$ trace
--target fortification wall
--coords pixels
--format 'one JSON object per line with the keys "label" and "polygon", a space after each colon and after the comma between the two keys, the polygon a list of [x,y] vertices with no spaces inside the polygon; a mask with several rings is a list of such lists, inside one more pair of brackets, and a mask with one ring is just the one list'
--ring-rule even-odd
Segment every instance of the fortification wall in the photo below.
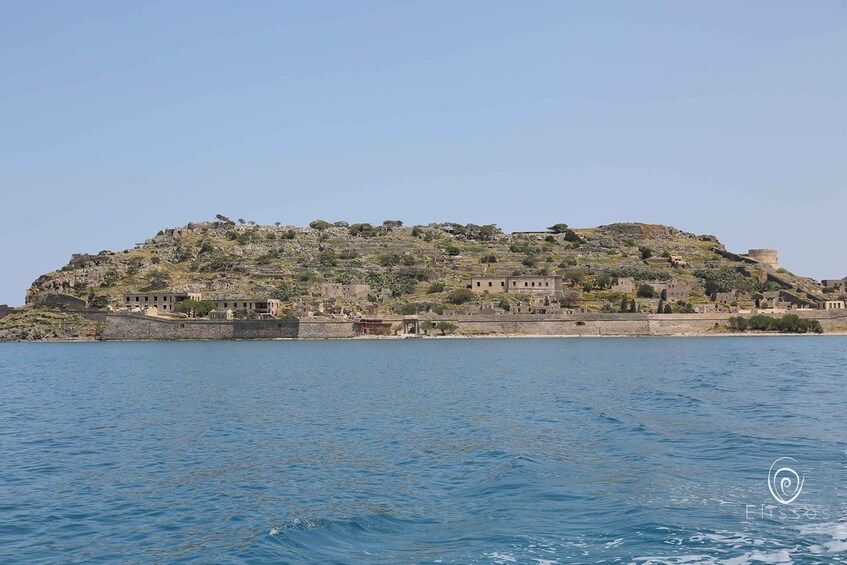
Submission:
{"label": "fortification wall", "polygon": [[297,338],[299,322],[291,320],[212,321],[202,320],[194,320],[172,321],[143,316],[123,315],[119,314],[106,316],[102,323],[99,335],[101,340],[107,341],[118,340],[212,340]]}
{"label": "fortification wall", "polygon": [[[457,334],[465,335],[496,335],[597,336],[664,336],[686,334],[700,334],[715,330],[725,330],[731,317],[739,315],[726,313],[696,314],[602,314],[596,313],[549,317],[525,315],[439,317],[433,321],[450,321],[458,326]],[[121,314],[99,315],[99,339],[107,341],[122,340],[209,340],[294,338],[323,339],[353,338],[359,335],[356,323],[348,321],[320,320],[254,320],[250,321],[164,320],[151,317]],[[847,331],[847,312],[816,310],[791,310],[802,318],[818,319],[825,331]],[[778,318],[784,314],[769,314]]]}
{"label": "fortification wall", "polygon": [[353,322],[341,321],[313,320],[300,320],[297,337],[311,339],[325,339],[348,338],[356,337],[358,334],[355,330],[355,325]]}
{"label": "fortification wall", "polygon": [[[730,318],[736,316],[749,317],[753,314],[719,313],[697,314],[610,314],[592,313],[545,317],[527,315],[475,316],[442,317],[438,320],[451,321],[458,326],[457,334],[484,335],[488,334],[593,336],[600,335],[641,336],[645,335],[662,336],[689,334],[699,334],[727,329]],[[788,311],[803,318],[819,320],[824,331],[847,331],[847,312],[827,311],[810,309]],[[783,317],[783,313],[773,314],[764,314],[777,318]]]}
{"label": "fortification wall", "polygon": [[549,317],[542,317],[530,315],[509,315],[485,317],[473,316],[444,317],[442,320],[454,322],[458,327],[458,333],[468,335],[508,334],[513,335],[583,335],[587,336],[606,335],[649,335],[650,330],[648,314],[585,314],[580,315]]}

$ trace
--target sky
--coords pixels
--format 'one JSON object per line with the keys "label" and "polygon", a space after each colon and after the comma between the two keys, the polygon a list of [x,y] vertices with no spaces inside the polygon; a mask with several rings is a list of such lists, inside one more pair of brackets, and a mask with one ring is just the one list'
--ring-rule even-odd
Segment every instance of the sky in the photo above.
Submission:
{"label": "sky", "polygon": [[431,1],[409,2],[201,1],[175,2],[0,2],[0,303],[21,304],[32,280],[67,263],[72,253],[125,249],[161,230],[222,215],[265,223],[304,225],[315,219],[380,223],[387,218],[422,224],[439,221],[495,223],[507,231],[542,229],[557,222],[581,228],[624,221],[669,224],[689,232],[716,234],[729,250],[778,247],[782,266],[815,279],[847,276],[843,237],[847,190],[847,2],[691,2]]}

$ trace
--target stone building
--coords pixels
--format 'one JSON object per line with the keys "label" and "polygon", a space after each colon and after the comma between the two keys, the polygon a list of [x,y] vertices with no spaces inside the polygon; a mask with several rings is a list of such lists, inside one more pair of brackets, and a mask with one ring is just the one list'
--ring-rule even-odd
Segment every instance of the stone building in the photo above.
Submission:
{"label": "stone building", "polygon": [[202,295],[198,293],[182,292],[157,292],[153,291],[148,293],[128,293],[124,295],[124,299],[123,306],[130,309],[135,308],[141,309],[154,307],[161,312],[173,312],[177,304],[186,300],[191,300],[198,301],[202,299]]}
{"label": "stone building", "polygon": [[672,281],[667,284],[666,292],[668,301],[688,301],[693,291],[692,285],[677,281]]}
{"label": "stone building", "polygon": [[669,281],[649,281],[646,283],[653,287],[657,294],[661,296],[664,292],[664,297],[667,302],[688,301],[693,291],[693,286],[687,283],[674,280]]}
{"label": "stone building", "polygon": [[208,319],[213,320],[234,320],[234,314],[231,309],[221,310],[216,309],[209,312]]}
{"label": "stone building", "polygon": [[833,288],[839,291],[843,292],[847,292],[847,277],[840,279],[826,279],[822,281],[823,286],[827,288]]}
{"label": "stone building", "polygon": [[713,301],[720,303],[729,304],[737,301],[738,295],[738,291],[732,291],[728,292],[720,292],[714,293],[712,297]]}
{"label": "stone building", "polygon": [[367,297],[371,291],[371,287],[366,284],[321,283],[321,296],[324,298],[349,299],[363,299]]}
{"label": "stone building", "polygon": [[819,308],[824,310],[843,309],[845,308],[845,302],[840,300],[828,300],[826,301],[821,301],[819,304]]}
{"label": "stone building", "polygon": [[689,266],[688,262],[684,260],[685,259],[681,256],[670,255],[669,262],[672,268],[686,268]]}
{"label": "stone building", "polygon": [[557,275],[547,276],[520,275],[518,276],[496,277],[474,277],[466,283],[466,287],[477,293],[519,293],[562,294],[562,277]]}
{"label": "stone building", "polygon": [[613,277],[611,282],[610,291],[617,292],[626,293],[630,293],[635,291],[636,287],[635,283],[634,278],[628,277]]}
{"label": "stone building", "polygon": [[264,298],[228,298],[223,299],[214,299],[209,301],[215,304],[215,310],[222,310],[231,309],[233,312],[238,311],[243,311],[258,315],[267,314],[273,316],[277,316],[281,308],[281,301],[276,299]]}

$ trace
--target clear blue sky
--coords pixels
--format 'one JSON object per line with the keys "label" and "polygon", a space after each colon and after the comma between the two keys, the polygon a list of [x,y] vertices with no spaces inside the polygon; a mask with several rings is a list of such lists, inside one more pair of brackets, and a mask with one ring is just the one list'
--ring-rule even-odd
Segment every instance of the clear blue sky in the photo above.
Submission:
{"label": "clear blue sky", "polygon": [[622,221],[664,222],[695,233],[715,233],[731,250],[777,246],[783,265],[800,274],[824,278],[847,276],[844,236],[847,185],[847,4],[842,1],[793,2],[485,2],[4,2],[0,27],[0,185],[2,192],[0,303],[22,304],[25,290],[38,275],[64,265],[72,253],[123,249],[166,228],[223,214],[268,223],[304,224],[313,219],[380,222],[393,217],[412,223],[439,221],[496,223],[508,231],[542,228],[558,221],[579,227]]}

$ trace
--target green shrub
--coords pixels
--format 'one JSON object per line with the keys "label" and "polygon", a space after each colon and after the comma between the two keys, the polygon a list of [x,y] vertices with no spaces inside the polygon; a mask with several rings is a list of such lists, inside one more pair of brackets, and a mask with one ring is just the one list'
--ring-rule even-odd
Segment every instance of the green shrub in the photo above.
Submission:
{"label": "green shrub", "polygon": [[748,292],[753,290],[753,286],[748,279],[739,272],[732,268],[728,267],[723,267],[719,268],[712,268],[698,269],[694,271],[694,275],[702,280],[704,285],[706,294],[710,295],[719,292],[729,292],[733,290],[745,291]]}
{"label": "green shrub", "polygon": [[170,284],[171,278],[170,274],[160,269],[156,269],[147,274],[146,278],[147,288],[150,290],[157,290],[165,288]]}
{"label": "green shrub", "polygon": [[475,296],[473,292],[469,289],[465,288],[461,288],[453,291],[448,295],[448,300],[450,303],[460,305],[474,300]]}
{"label": "green shrub", "polygon": [[275,290],[271,294],[272,298],[274,298],[284,302],[290,301],[303,293],[303,290],[297,285],[283,282],[277,286]]}
{"label": "green shrub", "polygon": [[413,315],[418,313],[420,309],[420,305],[417,303],[411,302],[413,303],[406,303],[401,306],[401,313],[404,315]]}
{"label": "green shrub", "polygon": [[310,222],[309,226],[314,229],[321,231],[326,229],[332,226],[329,222],[322,220],[315,220]]}
{"label": "green shrub", "polygon": [[749,318],[737,317],[733,317],[728,320],[729,327],[734,330],[743,332],[748,330],[759,331],[776,331],[786,333],[823,333],[823,328],[818,320],[801,318],[795,314],[786,314],[779,319],[770,317],[765,315],[758,314]]}
{"label": "green shrub", "polygon": [[609,287],[611,283],[612,277],[610,273],[605,271],[598,274],[595,278],[595,282],[594,286],[598,289],[603,289]]}
{"label": "green shrub", "polygon": [[437,281],[439,282],[434,282],[428,287],[427,293],[431,294],[443,292],[445,290],[445,286],[443,282]]}
{"label": "green shrub", "polygon": [[351,236],[358,237],[375,237],[378,233],[377,229],[369,223],[357,223],[351,225],[348,230]]}
{"label": "green shrub", "polygon": [[636,295],[641,298],[653,298],[655,295],[655,289],[651,285],[647,284],[643,284],[638,287]]}

